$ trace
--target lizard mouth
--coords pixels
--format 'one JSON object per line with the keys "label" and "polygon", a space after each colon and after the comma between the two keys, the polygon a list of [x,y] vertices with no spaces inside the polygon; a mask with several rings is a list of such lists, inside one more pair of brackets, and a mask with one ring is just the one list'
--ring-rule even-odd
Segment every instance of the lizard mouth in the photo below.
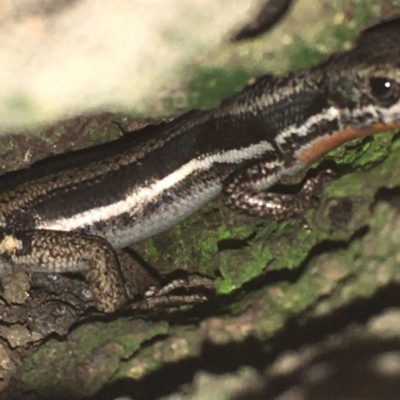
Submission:
{"label": "lizard mouth", "polygon": [[318,138],[311,143],[310,143],[297,153],[296,158],[303,165],[309,165],[331,150],[337,147],[343,143],[357,138],[391,130],[400,127],[400,120],[387,124],[378,122],[362,128],[358,128],[354,126],[351,126],[343,130],[337,131]]}

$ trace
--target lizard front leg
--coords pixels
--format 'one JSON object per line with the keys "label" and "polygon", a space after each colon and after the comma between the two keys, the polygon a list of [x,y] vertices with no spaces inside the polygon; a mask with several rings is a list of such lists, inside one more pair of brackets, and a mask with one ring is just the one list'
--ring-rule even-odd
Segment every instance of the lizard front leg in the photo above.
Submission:
{"label": "lizard front leg", "polygon": [[[325,174],[321,174],[311,178],[306,179],[298,192],[292,194],[286,193],[279,193],[268,190],[288,175],[296,175],[302,168],[294,163],[288,166],[282,157],[274,160],[264,160],[254,164],[228,178],[223,191],[223,195],[224,203],[230,208],[249,215],[257,217],[269,217],[280,220],[301,214],[308,205],[323,180]],[[282,186],[286,187],[284,181]]]}

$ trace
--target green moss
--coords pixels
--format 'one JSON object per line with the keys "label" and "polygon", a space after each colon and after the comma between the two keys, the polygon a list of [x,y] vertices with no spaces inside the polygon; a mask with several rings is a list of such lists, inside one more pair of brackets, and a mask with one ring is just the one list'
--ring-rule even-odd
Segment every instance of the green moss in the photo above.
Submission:
{"label": "green moss", "polygon": [[234,68],[229,68],[225,69],[219,68],[205,68],[200,70],[187,86],[188,92],[188,103],[191,108],[210,108],[218,105],[221,100],[222,99],[226,98],[239,90],[246,84],[251,77],[250,72],[244,69]]}
{"label": "green moss", "polygon": [[148,262],[149,260],[149,258],[155,258],[159,257],[159,254],[157,249],[152,238],[150,238],[144,242],[145,250],[145,251],[142,255]]}
{"label": "green moss", "polygon": [[201,273],[207,273],[212,275],[216,265],[220,270],[221,255],[229,251],[220,251],[219,248],[221,242],[231,240],[239,241],[244,240],[253,233],[253,228],[248,225],[239,225],[231,227],[227,227],[223,222],[218,227],[207,229],[199,229],[197,233],[193,238],[193,248],[195,249],[192,253],[192,262],[194,260]]}
{"label": "green moss", "polygon": [[[32,355],[20,368],[22,382],[32,390],[45,393],[50,397],[54,395],[50,390],[60,393],[60,387],[72,395],[71,397],[92,395],[110,380],[119,369],[122,358],[126,358],[138,351],[145,342],[159,335],[165,335],[170,327],[162,321],[154,325],[139,319],[134,320],[125,318],[121,318],[111,322],[100,322],[84,325],[74,330],[68,337],[68,341],[61,342],[54,340],[49,342]],[[106,363],[99,363],[98,360],[104,358],[108,359]],[[69,379],[65,380],[65,374],[69,375]],[[58,371],[63,371],[62,375]]]}
{"label": "green moss", "polygon": [[320,61],[323,57],[323,53],[313,46],[301,39],[296,39],[293,43],[287,50],[289,54],[290,63],[288,68],[291,70],[304,69]]}
{"label": "green moss", "polygon": [[390,151],[393,138],[395,132],[385,132],[366,138],[358,139],[347,143],[330,152],[325,158],[332,160],[339,166],[351,166],[352,169],[358,169],[368,167],[383,161]]}
{"label": "green moss", "polygon": [[300,228],[295,231],[295,239],[286,243],[282,239],[281,245],[277,248],[275,252],[275,256],[279,261],[275,267],[275,269],[279,269],[283,268],[288,269],[298,268],[302,261],[304,260],[308,253],[315,243],[316,238],[315,234],[305,229]]}
{"label": "green moss", "polygon": [[[375,1],[371,0],[364,1],[352,1],[353,11],[352,9],[353,17],[351,21],[344,18],[339,22],[329,21],[318,35],[314,42],[308,42],[300,38],[295,38],[291,44],[285,49],[289,58],[289,69],[292,70],[307,68],[317,63],[328,54],[339,51],[349,45],[360,29],[368,25],[373,21],[375,13],[374,14]],[[337,6],[337,13],[342,12],[342,7]]]}
{"label": "green moss", "polygon": [[226,294],[238,288],[244,283],[249,281],[262,273],[267,263],[273,259],[270,249],[262,243],[258,243],[254,245],[251,245],[247,251],[242,249],[222,252],[219,257],[219,262],[218,267],[221,277],[217,278],[215,282],[215,286],[218,292],[222,294]]}

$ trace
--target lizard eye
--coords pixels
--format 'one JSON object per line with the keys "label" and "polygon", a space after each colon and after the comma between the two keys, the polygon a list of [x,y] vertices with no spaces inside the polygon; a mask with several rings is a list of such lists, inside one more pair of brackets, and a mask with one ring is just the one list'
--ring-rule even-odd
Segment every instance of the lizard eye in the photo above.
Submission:
{"label": "lizard eye", "polygon": [[376,78],[371,78],[369,83],[372,95],[383,105],[388,107],[392,105],[400,99],[400,85],[395,81],[389,78],[385,78],[375,77]]}

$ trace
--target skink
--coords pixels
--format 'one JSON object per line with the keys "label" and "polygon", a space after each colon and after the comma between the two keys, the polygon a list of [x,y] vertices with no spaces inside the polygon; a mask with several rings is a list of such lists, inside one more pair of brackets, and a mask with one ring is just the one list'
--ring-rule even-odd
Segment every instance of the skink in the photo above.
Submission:
{"label": "skink", "polygon": [[287,175],[297,174],[328,151],[349,140],[400,126],[400,19],[393,19],[369,28],[360,34],[353,49],[333,56],[310,69],[289,74],[283,77],[264,76],[240,92],[225,100],[216,109],[190,112],[170,122],[154,127],[137,138],[131,135],[107,144],[49,159],[21,172],[13,179],[4,179],[5,188],[0,195],[0,275],[17,270],[52,272],[85,272],[99,309],[105,312],[112,312],[126,304],[126,295],[114,249],[119,249],[165,230],[187,217],[221,192],[228,207],[259,217],[286,217],[301,210],[301,204],[288,197],[271,193],[267,190]]}

